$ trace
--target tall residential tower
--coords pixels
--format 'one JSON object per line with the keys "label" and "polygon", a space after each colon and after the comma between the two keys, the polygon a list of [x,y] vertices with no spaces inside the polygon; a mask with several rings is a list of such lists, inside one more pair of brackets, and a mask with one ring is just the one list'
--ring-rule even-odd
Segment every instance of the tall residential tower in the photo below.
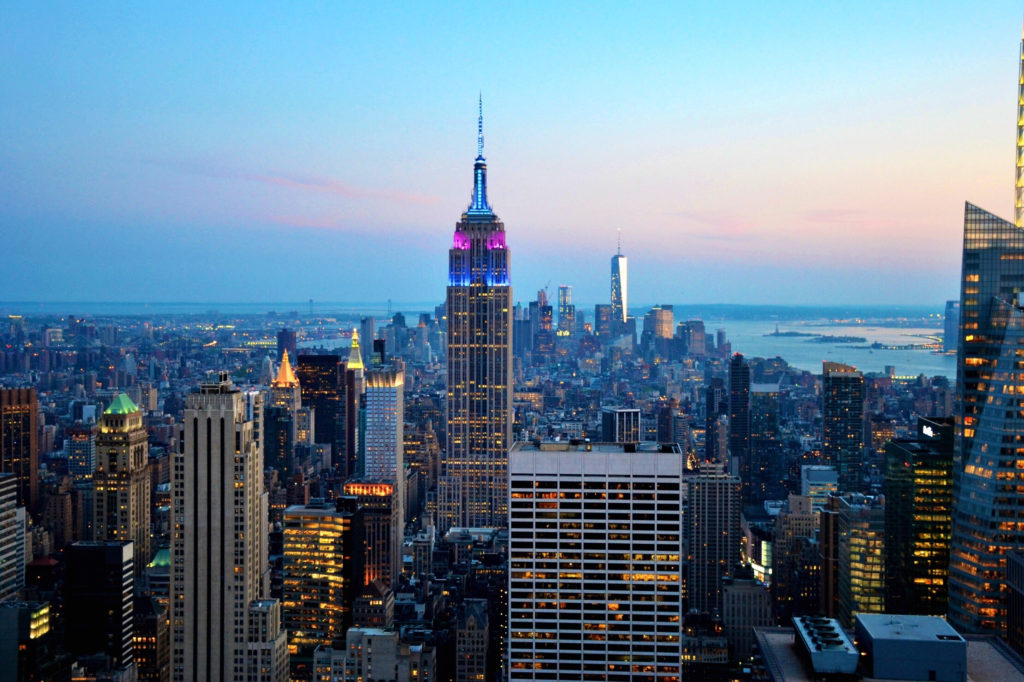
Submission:
{"label": "tall residential tower", "polygon": [[506,244],[504,226],[489,206],[486,190],[486,163],[483,154],[482,105],[478,126],[478,154],[474,166],[474,187],[471,203],[456,226],[452,248],[449,252],[449,284],[447,290],[447,410],[448,448],[443,463],[439,494],[439,525],[443,530],[453,526],[501,527],[506,525],[507,499],[507,465],[512,429],[512,388],[510,375],[512,362],[512,291],[509,278],[509,250]]}

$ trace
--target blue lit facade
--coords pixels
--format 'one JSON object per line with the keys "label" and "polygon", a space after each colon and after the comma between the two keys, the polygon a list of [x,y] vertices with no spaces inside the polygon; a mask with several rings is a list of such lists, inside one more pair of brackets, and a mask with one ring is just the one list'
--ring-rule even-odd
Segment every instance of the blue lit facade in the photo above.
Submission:
{"label": "blue lit facade", "polygon": [[470,204],[457,223],[449,256],[449,285],[447,289],[447,409],[448,449],[442,464],[438,505],[438,525],[442,531],[454,525],[474,527],[505,527],[507,510],[507,461],[512,429],[512,316],[509,257],[503,225],[488,203],[481,113],[478,123],[478,152],[474,165],[474,186]]}

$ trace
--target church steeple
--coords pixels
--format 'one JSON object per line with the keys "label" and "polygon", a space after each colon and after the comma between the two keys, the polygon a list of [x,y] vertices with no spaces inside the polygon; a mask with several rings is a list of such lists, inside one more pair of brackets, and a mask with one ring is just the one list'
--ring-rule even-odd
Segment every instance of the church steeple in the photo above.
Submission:
{"label": "church steeple", "polygon": [[479,101],[478,128],[478,153],[474,166],[474,188],[471,203],[466,212],[466,216],[474,216],[490,218],[494,216],[493,211],[489,205],[487,197],[486,180],[486,162],[483,155],[484,139],[483,130],[482,97],[481,93]]}

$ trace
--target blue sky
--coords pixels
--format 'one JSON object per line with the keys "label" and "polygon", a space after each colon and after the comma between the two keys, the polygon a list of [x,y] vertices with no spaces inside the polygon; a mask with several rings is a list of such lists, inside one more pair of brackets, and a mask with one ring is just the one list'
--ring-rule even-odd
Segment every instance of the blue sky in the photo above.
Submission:
{"label": "blue sky", "polygon": [[330,3],[312,4],[215,3],[191,7],[120,3],[21,3],[0,5],[0,229],[4,234],[1,300],[286,301],[442,300],[451,230],[470,196],[477,93],[483,90],[491,203],[508,229],[516,298],[527,302],[546,282],[573,284],[580,303],[604,301],[617,228],[630,261],[633,302],[934,303],[956,296],[964,200],[1010,217],[1012,202],[1014,123],[1021,15],[1019,3],[921,3],[635,4]]}

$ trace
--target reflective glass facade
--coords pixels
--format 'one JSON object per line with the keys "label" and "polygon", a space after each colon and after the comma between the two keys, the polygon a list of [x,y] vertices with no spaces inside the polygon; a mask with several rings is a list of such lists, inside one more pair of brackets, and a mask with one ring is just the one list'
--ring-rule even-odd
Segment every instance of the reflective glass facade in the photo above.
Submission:
{"label": "reflective glass facade", "polygon": [[1011,223],[968,203],[965,209],[963,259],[961,285],[956,417],[957,440],[953,467],[954,514],[949,583],[949,618],[956,627],[967,632],[1002,632],[1005,627],[1005,603],[1002,590],[1005,549],[1022,546],[1024,535],[1015,531],[1024,514],[1015,508],[1024,497],[1024,487],[1018,490],[1014,483],[1018,466],[1024,467],[1024,450],[1019,457],[1016,444],[1024,433],[1024,425],[1012,409],[1014,391],[1020,390],[1015,357],[1020,341],[1019,313],[1012,304],[1024,286],[1024,231]]}
{"label": "reflective glass facade", "polygon": [[[989,308],[990,324],[986,330],[986,348],[998,348],[998,355],[983,357],[984,381],[976,381],[972,395],[976,402],[967,406],[977,409],[964,417],[973,417],[969,427],[965,423],[962,444],[970,447],[963,452],[954,516],[950,568],[949,620],[961,631],[1004,633],[1006,628],[1005,554],[1008,550],[1024,548],[1024,394],[1024,312],[1004,301],[995,300]],[[994,344],[997,336],[1003,336],[1002,344]]]}

